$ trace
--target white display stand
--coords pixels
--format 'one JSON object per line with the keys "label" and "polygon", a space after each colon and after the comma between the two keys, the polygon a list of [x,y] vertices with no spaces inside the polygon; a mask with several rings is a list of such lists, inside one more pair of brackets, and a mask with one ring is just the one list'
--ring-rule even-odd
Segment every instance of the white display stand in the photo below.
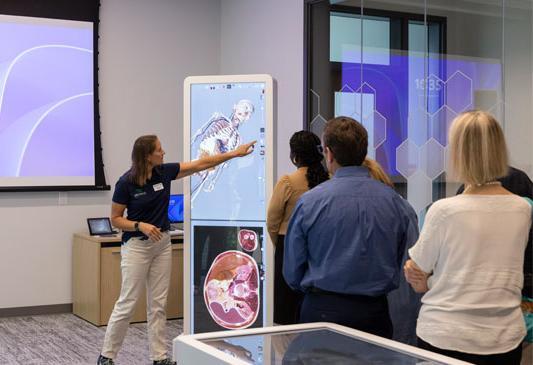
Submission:
{"label": "white display stand", "polygon": [[195,335],[180,335],[173,340],[173,356],[178,365],[196,364],[211,365],[233,364],[238,365],[261,364],[265,365],[284,364],[302,364],[306,363],[321,364],[401,364],[434,365],[438,364],[461,365],[470,364],[465,362],[346,327],[330,323],[311,323],[305,324],[280,326],[232,331],[215,332]]}
{"label": "white display stand", "polygon": [[196,76],[186,78],[184,82],[184,160],[193,160],[206,156],[232,151],[242,144],[256,140],[254,151],[248,156],[233,159],[208,171],[193,175],[184,182],[185,209],[184,236],[184,333],[197,333],[273,325],[273,247],[266,229],[266,213],[274,182],[274,81],[270,75],[230,75],[226,76]]}

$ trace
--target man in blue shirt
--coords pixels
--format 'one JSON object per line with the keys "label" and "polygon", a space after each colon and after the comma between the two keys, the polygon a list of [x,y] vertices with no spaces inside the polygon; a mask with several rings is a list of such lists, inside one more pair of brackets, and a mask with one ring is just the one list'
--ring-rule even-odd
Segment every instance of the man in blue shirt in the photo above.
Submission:
{"label": "man in blue shirt", "polygon": [[400,278],[400,267],[406,245],[414,243],[418,236],[417,217],[411,206],[391,188],[371,178],[367,169],[361,166],[367,154],[368,137],[363,125],[348,117],[339,117],[329,121],[324,131],[323,140],[327,168],[334,177],[302,195],[296,206],[288,226],[284,256],[283,274],[289,286],[305,293],[300,314],[300,322],[327,321],[358,329],[388,338],[392,338],[392,327],[388,307],[387,294],[398,287]]}

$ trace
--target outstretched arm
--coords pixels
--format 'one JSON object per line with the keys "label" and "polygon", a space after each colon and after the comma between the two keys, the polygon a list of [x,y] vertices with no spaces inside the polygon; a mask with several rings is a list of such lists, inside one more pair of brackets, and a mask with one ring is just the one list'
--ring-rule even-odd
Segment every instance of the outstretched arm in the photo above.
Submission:
{"label": "outstretched arm", "polygon": [[257,141],[252,141],[252,142],[245,144],[239,146],[239,147],[232,151],[225,153],[207,156],[201,158],[193,161],[180,163],[180,170],[176,178],[179,179],[207,169],[211,168],[236,157],[242,157],[247,155],[251,153],[256,142]]}

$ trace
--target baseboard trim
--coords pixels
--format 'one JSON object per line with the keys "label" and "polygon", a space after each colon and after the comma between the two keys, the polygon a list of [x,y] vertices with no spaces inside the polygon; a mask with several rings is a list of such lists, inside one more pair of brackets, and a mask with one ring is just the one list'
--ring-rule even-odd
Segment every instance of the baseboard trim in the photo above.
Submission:
{"label": "baseboard trim", "polygon": [[72,303],[65,304],[48,305],[38,306],[24,307],[4,308],[0,308],[0,318],[5,317],[23,316],[40,315],[49,314],[68,313],[72,313]]}

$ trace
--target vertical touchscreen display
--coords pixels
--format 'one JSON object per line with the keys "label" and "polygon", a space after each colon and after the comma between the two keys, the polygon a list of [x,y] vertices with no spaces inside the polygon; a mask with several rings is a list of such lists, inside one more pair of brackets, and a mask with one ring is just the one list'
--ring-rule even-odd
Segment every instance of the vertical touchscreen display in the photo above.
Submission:
{"label": "vertical touchscreen display", "polygon": [[233,151],[241,145],[253,141],[257,141],[252,153],[244,157],[232,159],[208,170],[192,175],[189,181],[190,233],[190,291],[191,332],[196,333],[264,326],[266,322],[265,306],[266,300],[265,272],[266,262],[265,254],[267,189],[266,174],[266,152],[269,148],[266,136],[268,132],[266,82],[219,82],[215,83],[190,83],[190,100],[189,153],[192,160]]}

